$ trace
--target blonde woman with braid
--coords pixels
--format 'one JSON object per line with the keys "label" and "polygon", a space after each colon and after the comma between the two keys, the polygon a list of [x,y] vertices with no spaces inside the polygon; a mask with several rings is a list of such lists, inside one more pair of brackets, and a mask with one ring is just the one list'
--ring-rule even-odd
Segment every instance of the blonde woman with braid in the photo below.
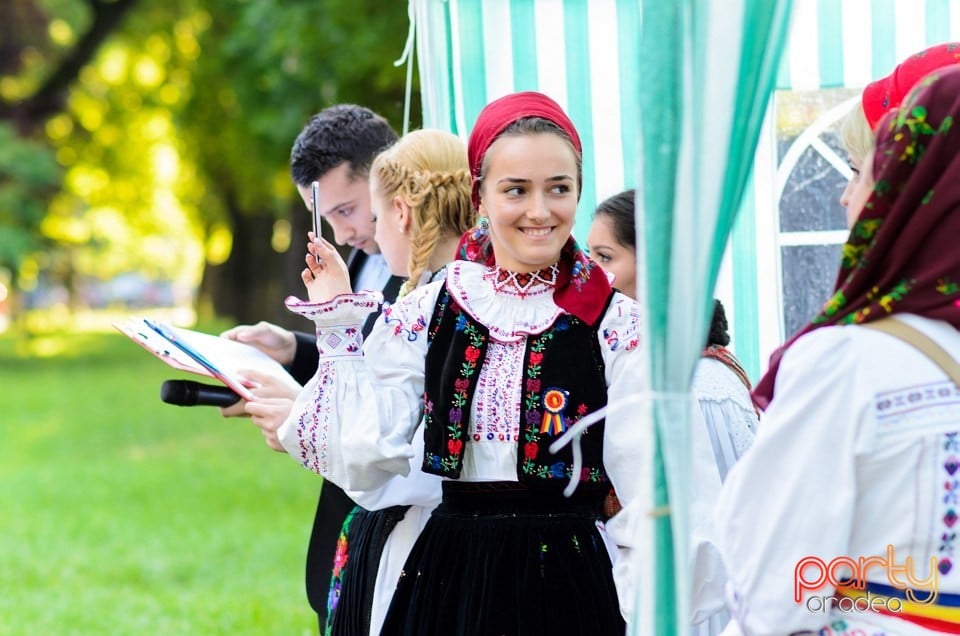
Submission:
{"label": "blonde woman with braid", "polygon": [[[474,225],[476,214],[471,203],[471,181],[465,145],[457,136],[438,130],[422,130],[409,133],[374,159],[369,176],[371,209],[376,220],[375,239],[393,275],[409,278],[398,295],[402,297],[423,283],[442,277],[446,264],[453,260],[460,236]],[[358,505],[345,521],[335,556],[325,634],[336,636],[362,636],[379,633],[405,560],[441,496],[440,478],[412,469],[409,477],[394,477],[381,488],[363,492],[347,492]],[[422,451],[410,461],[414,469],[423,463]]]}
{"label": "blonde woman with braid", "polygon": [[474,225],[476,214],[470,199],[470,174],[468,169],[465,144],[457,137],[444,131],[427,129],[411,132],[374,160],[370,175],[371,204],[376,220],[375,238],[393,275],[408,277],[399,294],[400,298],[424,283],[440,278],[447,263],[453,260],[460,237]]}

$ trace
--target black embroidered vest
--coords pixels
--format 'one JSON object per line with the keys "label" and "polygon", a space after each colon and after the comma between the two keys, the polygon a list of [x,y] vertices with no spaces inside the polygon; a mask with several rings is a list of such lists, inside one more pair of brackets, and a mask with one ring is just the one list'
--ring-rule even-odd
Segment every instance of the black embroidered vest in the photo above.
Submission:
{"label": "black embroidered vest", "polygon": [[[585,415],[606,405],[607,397],[603,358],[599,346],[596,326],[589,326],[571,315],[561,315],[550,328],[538,335],[528,337],[524,357],[517,460],[518,481],[527,485],[564,488],[573,473],[572,447],[568,445],[557,454],[550,453],[549,446],[564,431]],[[453,478],[460,477],[465,443],[469,443],[467,428],[479,371],[484,361],[489,337],[487,328],[468,315],[450,295],[445,284],[439,295],[428,332],[429,344],[425,362],[424,433],[425,454],[423,468],[425,472]],[[609,481],[604,471],[602,449],[604,425],[602,421],[590,426],[580,438],[583,457],[579,488],[609,490]]]}

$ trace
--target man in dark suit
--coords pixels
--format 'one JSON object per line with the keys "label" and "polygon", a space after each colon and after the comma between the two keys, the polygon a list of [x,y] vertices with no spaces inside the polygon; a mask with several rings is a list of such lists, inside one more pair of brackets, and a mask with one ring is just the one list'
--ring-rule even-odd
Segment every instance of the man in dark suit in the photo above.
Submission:
{"label": "man in dark suit", "polygon": [[[347,260],[353,289],[381,289],[388,303],[394,300],[404,279],[391,275],[374,239],[375,223],[371,210],[368,180],[370,165],[377,154],[396,141],[397,136],[385,119],[364,107],[345,104],[330,107],[313,116],[295,140],[291,153],[291,176],[307,208],[311,210],[311,183],[316,180],[319,184],[317,206],[323,221],[330,224],[336,244],[352,248]],[[325,481],[322,487],[307,554],[306,587],[309,602],[318,615],[321,633],[327,617],[327,599],[335,550],[342,525],[347,515],[356,505],[337,485]],[[296,380],[303,386],[312,376],[318,367],[318,354],[314,335],[290,332],[262,321],[258,325],[235,327],[223,335],[259,347],[285,365]],[[271,448],[283,451],[276,438],[276,428],[285,418],[274,415],[271,419],[274,425],[261,427]],[[241,404],[221,410],[226,415],[239,415],[245,406]],[[372,314],[362,329],[365,337],[379,314]]]}

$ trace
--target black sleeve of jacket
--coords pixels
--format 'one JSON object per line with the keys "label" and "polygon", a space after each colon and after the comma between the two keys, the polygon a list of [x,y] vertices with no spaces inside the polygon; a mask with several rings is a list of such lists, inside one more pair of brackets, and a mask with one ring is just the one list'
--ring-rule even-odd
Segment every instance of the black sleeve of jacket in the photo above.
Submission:
{"label": "black sleeve of jacket", "polygon": [[317,370],[319,361],[319,356],[317,348],[315,335],[301,332],[294,332],[296,340],[296,349],[294,359],[288,368],[291,374],[301,385],[305,385],[311,378]]}

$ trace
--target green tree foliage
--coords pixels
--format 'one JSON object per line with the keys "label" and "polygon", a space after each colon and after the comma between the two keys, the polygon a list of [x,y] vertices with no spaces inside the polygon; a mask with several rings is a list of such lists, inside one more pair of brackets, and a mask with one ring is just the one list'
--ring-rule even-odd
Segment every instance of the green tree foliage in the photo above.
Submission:
{"label": "green tree foliage", "polygon": [[49,148],[32,140],[18,136],[9,124],[0,123],[0,267],[14,273],[13,283],[17,283],[24,256],[41,251],[46,247],[39,230],[45,211],[44,201],[59,181],[59,169]]}
{"label": "green tree foliage", "polygon": [[145,1],[131,13],[121,29],[102,45],[96,59],[84,69],[69,95],[63,112],[48,121],[47,134],[66,170],[63,188],[49,207],[46,229],[62,246],[70,246],[72,268],[82,274],[106,279],[135,269],[148,278],[193,282],[203,259],[200,244],[204,235],[200,217],[193,167],[180,156],[174,114],[186,98],[190,85],[190,70],[196,58],[195,24],[189,3]]}
{"label": "green tree foliage", "polygon": [[[406,71],[391,64],[403,48],[408,26],[405,2],[323,0],[295,3],[269,0],[13,0],[0,9],[0,118],[20,139],[5,150],[20,170],[33,170],[31,180],[6,172],[0,156],[0,183],[16,183],[15,191],[0,195],[0,222],[18,229],[4,234],[3,263],[14,270],[34,259],[47,275],[70,288],[78,277],[106,279],[135,269],[148,277],[195,282],[203,271],[203,286],[215,312],[239,321],[291,319],[279,302],[286,293],[298,293],[307,219],[288,175],[289,148],[308,116],[333,103],[349,101],[371,106],[400,127]],[[58,185],[51,157],[60,165],[62,179]]]}
{"label": "green tree foliage", "polygon": [[265,0],[12,0],[0,6],[0,126],[3,146],[0,158],[0,265],[18,272],[26,262],[69,288],[78,277],[106,278],[135,269],[148,277],[196,282],[200,271],[215,312],[242,321],[288,318],[279,301],[286,293],[297,293],[307,219],[290,180],[287,167],[291,142],[311,113],[345,100],[370,106],[400,127],[406,69],[392,66],[404,46],[408,27],[406,2],[320,0],[299,3]]}
{"label": "green tree foliage", "polygon": [[232,231],[233,245],[226,262],[206,269],[203,289],[208,290],[218,313],[246,321],[265,318],[284,323],[292,320],[279,302],[287,293],[302,293],[298,272],[303,268],[303,246],[308,219],[291,183],[288,170],[289,151],[294,138],[311,114],[338,101],[364,104],[383,114],[399,128],[403,109],[405,72],[391,63],[402,52],[408,26],[405,2],[323,0],[305,3],[260,2],[238,3],[233,0],[202,0],[211,22],[200,38],[201,54],[194,69],[192,97],[178,118],[192,145],[183,149],[206,176],[208,192],[214,192],[218,213],[207,218],[226,224]]}
{"label": "green tree foliage", "polygon": [[[66,169],[73,163],[70,154],[60,154],[51,139],[61,135],[70,122],[55,120],[68,109],[69,91],[102,44],[117,27],[136,0],[88,0],[81,2],[66,0],[11,0],[0,5],[0,170],[0,269],[6,271],[17,287],[31,287],[43,270],[64,270],[69,280],[74,269],[70,262],[71,244],[64,245],[58,235],[65,229],[49,216],[54,198],[64,190],[61,176],[70,174],[57,168],[57,161]],[[74,222],[67,232],[75,236],[80,233]]]}

